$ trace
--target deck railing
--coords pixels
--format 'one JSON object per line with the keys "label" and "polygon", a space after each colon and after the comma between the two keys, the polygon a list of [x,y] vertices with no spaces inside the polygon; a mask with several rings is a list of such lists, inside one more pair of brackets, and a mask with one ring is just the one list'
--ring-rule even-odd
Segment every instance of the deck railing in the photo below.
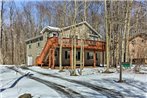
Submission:
{"label": "deck railing", "polygon": [[[105,50],[105,45],[106,43],[102,41],[86,40],[84,40],[84,47],[91,49],[89,48],[93,49],[91,48],[96,49],[100,49],[101,51],[101,49],[104,50]],[[63,38],[62,41],[62,45],[66,47],[71,47],[72,41],[72,39],[68,38]],[[76,42],[77,47],[80,47],[81,45],[81,39],[77,39]],[[58,39],[59,43],[60,45],[60,39]]]}

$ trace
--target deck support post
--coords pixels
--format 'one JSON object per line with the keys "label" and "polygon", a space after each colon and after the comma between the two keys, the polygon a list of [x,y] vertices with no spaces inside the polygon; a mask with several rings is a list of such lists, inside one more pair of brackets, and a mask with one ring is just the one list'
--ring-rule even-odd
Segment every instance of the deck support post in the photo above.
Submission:
{"label": "deck support post", "polygon": [[73,68],[73,51],[74,50],[70,49],[70,66],[72,70]]}
{"label": "deck support post", "polygon": [[52,67],[50,68],[54,69],[55,67],[55,49],[52,49]]}
{"label": "deck support post", "polygon": [[50,69],[51,65],[51,49],[49,49],[49,64],[48,66]]}
{"label": "deck support post", "polygon": [[94,49],[94,67],[96,67],[96,51]]}
{"label": "deck support post", "polygon": [[83,58],[82,57],[83,61],[82,60],[83,64],[83,69],[84,67],[85,60],[84,62],[85,59],[84,58],[85,58],[84,53],[84,47],[83,50],[83,54],[82,52],[83,56]]}
{"label": "deck support post", "polygon": [[104,50],[102,53],[102,65],[104,68],[104,57],[105,59],[104,54]]}

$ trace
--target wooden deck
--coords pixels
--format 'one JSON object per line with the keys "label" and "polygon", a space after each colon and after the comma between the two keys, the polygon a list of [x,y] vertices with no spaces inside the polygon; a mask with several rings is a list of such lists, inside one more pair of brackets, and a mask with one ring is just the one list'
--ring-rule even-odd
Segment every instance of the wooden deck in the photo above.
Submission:
{"label": "wooden deck", "polygon": [[[56,37],[51,37],[53,38],[48,38],[48,40],[45,45],[42,51],[38,57],[36,59],[36,64],[38,65],[42,65],[48,54],[49,58],[48,56],[49,60],[49,67],[54,68],[55,66],[54,67],[55,63],[55,48],[59,47],[61,43],[60,41],[63,41],[62,42],[62,47],[65,48],[70,48],[71,50],[72,44],[72,39],[68,38],[64,38],[61,40],[60,39]],[[82,40],[84,41],[84,50],[90,50],[94,51],[94,66],[96,66],[96,51],[103,52],[105,51],[106,47],[106,43],[101,41],[86,40]],[[77,40],[76,41],[76,48],[81,48],[81,40],[79,39]],[[72,62],[70,57],[70,64]],[[72,54],[71,52],[70,55]],[[69,56],[71,57],[73,56]]]}
{"label": "wooden deck", "polygon": [[[106,47],[105,48],[106,44],[106,43],[102,41],[98,41],[88,40],[83,40],[84,42],[84,49],[87,50],[94,50],[101,51],[105,51]],[[71,48],[72,43],[72,39],[68,38],[63,38],[62,41],[62,47],[65,48]],[[81,39],[77,39],[79,40],[76,40],[76,48],[81,48]],[[60,46],[60,39],[56,39],[58,40],[58,46]]]}

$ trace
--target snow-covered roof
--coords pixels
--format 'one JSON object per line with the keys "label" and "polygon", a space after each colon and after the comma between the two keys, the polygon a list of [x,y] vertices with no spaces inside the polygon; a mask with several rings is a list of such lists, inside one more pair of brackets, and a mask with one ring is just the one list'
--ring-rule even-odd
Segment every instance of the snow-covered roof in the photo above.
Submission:
{"label": "snow-covered roof", "polygon": [[56,27],[55,27],[48,26],[44,27],[40,33],[44,33],[46,31],[60,31],[60,28]]}

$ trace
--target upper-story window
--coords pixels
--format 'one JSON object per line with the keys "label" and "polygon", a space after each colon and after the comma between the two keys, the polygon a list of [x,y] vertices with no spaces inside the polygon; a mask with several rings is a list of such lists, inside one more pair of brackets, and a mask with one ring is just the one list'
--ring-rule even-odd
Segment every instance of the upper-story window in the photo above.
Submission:
{"label": "upper-story window", "polygon": [[40,41],[44,40],[43,39],[43,36],[39,38]]}
{"label": "upper-story window", "polygon": [[31,49],[31,45],[29,45],[29,49]]}
{"label": "upper-story window", "polygon": [[53,34],[53,37],[56,37],[56,34]]}
{"label": "upper-story window", "polygon": [[40,47],[40,42],[38,42],[37,45],[37,47]]}
{"label": "upper-story window", "polygon": [[58,32],[47,32],[47,37],[58,37]]}

